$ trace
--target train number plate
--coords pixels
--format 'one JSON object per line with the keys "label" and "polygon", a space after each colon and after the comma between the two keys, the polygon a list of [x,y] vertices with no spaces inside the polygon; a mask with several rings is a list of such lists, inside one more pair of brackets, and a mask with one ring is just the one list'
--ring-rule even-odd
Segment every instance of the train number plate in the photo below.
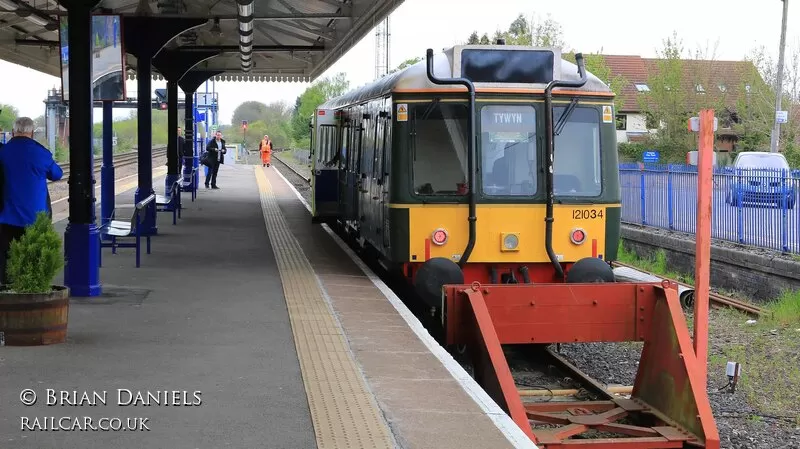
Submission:
{"label": "train number plate", "polygon": [[600,219],[604,218],[604,209],[576,209],[572,211],[572,218],[578,220],[583,220]]}

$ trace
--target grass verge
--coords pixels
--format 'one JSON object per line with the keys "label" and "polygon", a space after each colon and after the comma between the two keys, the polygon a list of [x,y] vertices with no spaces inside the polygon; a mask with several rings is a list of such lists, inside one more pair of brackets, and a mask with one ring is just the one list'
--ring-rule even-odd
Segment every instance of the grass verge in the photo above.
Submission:
{"label": "grass verge", "polygon": [[[800,389],[800,291],[788,291],[762,307],[769,313],[754,322],[748,315],[733,309],[713,309],[709,318],[709,351],[708,366],[709,378],[721,388],[724,381],[727,362],[739,362],[742,367],[742,375],[736,388],[755,410],[754,417],[764,416],[777,417],[800,424],[800,397],[797,393]],[[692,277],[668,270],[664,251],[658,251],[653,258],[640,258],[635,254],[628,251],[620,244],[618,261],[655,274],[680,280],[688,284],[694,284]],[[691,326],[692,316],[688,311],[686,318]]]}

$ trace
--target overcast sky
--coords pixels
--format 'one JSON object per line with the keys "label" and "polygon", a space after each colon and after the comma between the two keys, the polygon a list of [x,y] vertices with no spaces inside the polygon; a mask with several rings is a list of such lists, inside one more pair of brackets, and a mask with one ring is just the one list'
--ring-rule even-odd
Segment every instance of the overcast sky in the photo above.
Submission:
{"label": "overcast sky", "polygon": [[[739,60],[752,48],[763,45],[777,57],[779,43],[782,6],[781,0],[676,0],[655,2],[636,0],[573,0],[569,2],[546,2],[539,0],[405,0],[391,16],[391,67],[408,58],[425,55],[427,47],[437,51],[466,39],[473,30],[491,34],[498,29],[505,29],[519,13],[544,17],[549,14],[562,25],[565,39],[569,47],[588,53],[602,51],[606,54],[627,54],[653,57],[664,39],[676,31],[688,50],[717,44],[716,59]],[[44,114],[44,100],[48,89],[60,86],[60,79],[0,60],[0,103],[13,104],[24,115],[35,117]],[[254,99],[267,103],[283,99],[291,104],[308,85],[299,83],[254,83],[216,82],[220,100],[220,119],[222,123],[230,123],[233,110],[242,102]],[[353,88],[372,80],[374,75],[374,30],[330,68],[325,75],[346,72]],[[800,35],[800,3],[793,3],[789,9],[787,47],[796,46]],[[128,81],[128,96],[136,96],[136,82]],[[114,116],[126,116],[130,110],[116,110]],[[165,87],[165,82],[153,81],[153,88]],[[100,119],[101,110],[95,109],[96,121]]]}

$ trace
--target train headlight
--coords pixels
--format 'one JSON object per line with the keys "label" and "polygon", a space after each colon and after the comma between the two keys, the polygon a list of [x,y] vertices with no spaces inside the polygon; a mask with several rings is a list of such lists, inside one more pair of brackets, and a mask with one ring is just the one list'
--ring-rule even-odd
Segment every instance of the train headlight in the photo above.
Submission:
{"label": "train headlight", "polygon": [[576,228],[571,231],[570,238],[573,244],[579,245],[583,243],[586,239],[586,234],[584,230],[580,228]]}
{"label": "train headlight", "polygon": [[501,233],[501,251],[519,251],[519,241],[520,241],[518,233]]}
{"label": "train headlight", "polygon": [[444,245],[448,239],[448,235],[447,231],[443,228],[438,228],[440,229],[435,230],[432,235],[432,239],[431,239],[433,243],[439,246]]}

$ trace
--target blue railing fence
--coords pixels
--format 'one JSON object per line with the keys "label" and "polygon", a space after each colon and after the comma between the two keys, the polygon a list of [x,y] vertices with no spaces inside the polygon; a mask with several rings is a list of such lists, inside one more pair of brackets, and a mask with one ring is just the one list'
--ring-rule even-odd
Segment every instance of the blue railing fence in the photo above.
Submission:
{"label": "blue railing fence", "polygon": [[[797,203],[800,190],[800,170],[750,169],[738,169],[731,167],[713,167],[712,217],[712,238],[785,252],[800,253],[800,207]],[[697,167],[689,165],[624,163],[620,165],[620,176],[622,195],[622,222],[694,234],[696,230],[697,198]]]}

